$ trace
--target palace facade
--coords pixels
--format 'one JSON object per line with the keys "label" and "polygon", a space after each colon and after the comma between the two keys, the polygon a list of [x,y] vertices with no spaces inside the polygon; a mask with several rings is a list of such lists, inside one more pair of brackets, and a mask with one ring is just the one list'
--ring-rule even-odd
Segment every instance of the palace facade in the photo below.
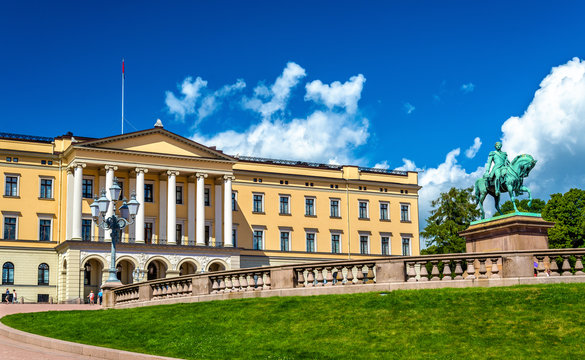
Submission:
{"label": "palace facade", "polygon": [[26,302],[47,301],[63,302],[84,299],[92,289],[95,293],[107,278],[110,261],[110,234],[98,226],[92,218],[89,206],[103,189],[109,189],[116,180],[122,191],[117,207],[134,193],[140,206],[133,224],[124,229],[117,250],[116,264],[119,279],[124,283],[210,271],[325,260],[419,254],[418,219],[418,173],[248,157],[233,157],[170,132],[158,123],[151,129],[99,139],[74,136],[70,133],[54,138],[0,133],[0,174],[3,185],[0,203],[1,219],[0,263],[2,267],[2,288],[16,289]]}

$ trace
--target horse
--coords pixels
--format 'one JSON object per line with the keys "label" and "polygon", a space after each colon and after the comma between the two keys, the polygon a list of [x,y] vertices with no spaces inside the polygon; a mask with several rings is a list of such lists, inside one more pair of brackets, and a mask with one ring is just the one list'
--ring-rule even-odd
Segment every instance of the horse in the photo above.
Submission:
{"label": "horse", "polygon": [[[525,192],[528,192],[529,201],[528,206],[531,206],[532,201],[531,192],[527,187],[523,185],[523,179],[528,175],[535,165],[537,161],[530,154],[523,154],[517,156],[507,165],[502,173],[502,180],[500,183],[500,193],[508,192],[515,211],[518,212],[515,202],[515,197],[521,195]],[[495,196],[495,179],[487,179],[483,177],[476,181],[474,185],[476,205],[480,205],[481,219],[485,219],[485,214],[483,206],[483,202],[488,194],[494,197],[496,210],[503,216],[499,206],[500,196]]]}

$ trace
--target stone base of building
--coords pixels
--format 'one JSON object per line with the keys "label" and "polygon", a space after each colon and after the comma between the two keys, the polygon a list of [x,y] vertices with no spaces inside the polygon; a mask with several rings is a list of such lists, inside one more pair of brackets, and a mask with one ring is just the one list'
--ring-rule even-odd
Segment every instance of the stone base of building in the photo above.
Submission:
{"label": "stone base of building", "polygon": [[466,252],[490,252],[523,250],[548,249],[548,229],[555,225],[554,223],[543,220],[540,214],[526,213],[513,213],[473,222],[469,228],[458,234],[466,239]]}

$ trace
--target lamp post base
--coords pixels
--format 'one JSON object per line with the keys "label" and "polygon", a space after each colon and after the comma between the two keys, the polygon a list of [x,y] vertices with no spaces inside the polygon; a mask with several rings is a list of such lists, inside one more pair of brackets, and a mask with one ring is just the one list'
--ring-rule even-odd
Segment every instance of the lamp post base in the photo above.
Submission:
{"label": "lamp post base", "polygon": [[111,281],[113,280],[109,280],[102,284],[101,288],[105,290],[109,290],[119,287],[124,285],[119,280]]}

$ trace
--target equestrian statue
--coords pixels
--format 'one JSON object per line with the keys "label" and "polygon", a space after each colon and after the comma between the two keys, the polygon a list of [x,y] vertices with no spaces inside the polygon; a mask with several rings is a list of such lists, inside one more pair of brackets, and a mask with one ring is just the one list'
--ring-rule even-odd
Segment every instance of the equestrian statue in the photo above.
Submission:
{"label": "equestrian statue", "polygon": [[494,197],[496,210],[502,215],[499,204],[501,193],[508,192],[515,211],[518,212],[515,202],[515,197],[527,192],[529,199],[528,207],[532,205],[532,199],[530,191],[527,187],[523,185],[523,181],[528,175],[535,165],[537,161],[529,154],[524,154],[516,156],[511,162],[508,160],[507,153],[501,150],[502,146],[501,142],[495,143],[495,151],[490,152],[483,177],[479,179],[475,182],[475,194],[476,204],[480,205],[481,219],[485,218],[483,203],[488,194]]}

